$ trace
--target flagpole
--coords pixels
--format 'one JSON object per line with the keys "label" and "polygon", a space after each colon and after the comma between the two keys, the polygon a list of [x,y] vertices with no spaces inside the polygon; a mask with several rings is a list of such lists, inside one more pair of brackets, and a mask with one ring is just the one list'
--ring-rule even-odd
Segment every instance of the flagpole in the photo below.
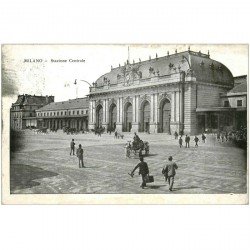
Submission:
{"label": "flagpole", "polygon": [[130,63],[130,56],[129,45],[128,48],[128,63]]}

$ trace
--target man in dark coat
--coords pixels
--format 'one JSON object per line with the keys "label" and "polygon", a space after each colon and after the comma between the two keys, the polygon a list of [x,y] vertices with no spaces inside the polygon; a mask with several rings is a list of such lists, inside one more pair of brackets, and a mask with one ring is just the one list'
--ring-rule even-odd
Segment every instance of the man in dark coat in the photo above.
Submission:
{"label": "man in dark coat", "polygon": [[70,143],[70,149],[71,147],[70,155],[71,155],[73,151],[73,155],[75,155],[75,143],[73,138],[72,141]]}
{"label": "man in dark coat", "polygon": [[169,161],[166,165],[166,166],[162,171],[162,172],[164,175],[166,180],[168,180],[169,186],[169,190],[172,191],[173,186],[174,182],[174,178],[176,174],[176,171],[175,171],[178,167],[176,163],[172,161],[173,159],[173,158],[171,155],[168,159]]}
{"label": "man in dark coat", "polygon": [[140,163],[138,164],[137,165],[130,174],[130,176],[132,176],[133,178],[134,173],[137,168],[139,168],[139,175],[143,176],[142,177],[142,182],[141,187],[144,189],[146,186],[146,178],[149,173],[149,169],[147,163],[145,162],[144,161],[143,157],[140,157]]}
{"label": "man in dark coat", "polygon": [[177,138],[178,140],[178,134],[176,130],[174,134],[176,140]]}
{"label": "man in dark coat", "polygon": [[79,168],[84,168],[83,157],[83,150],[81,144],[79,144],[79,148],[77,150],[77,156],[79,160]]}
{"label": "man in dark coat", "polygon": [[202,135],[202,139],[203,143],[205,143],[206,137],[203,132]]}
{"label": "man in dark coat", "polygon": [[195,147],[199,147],[198,146],[199,139],[196,135],[194,139],[195,143]]}
{"label": "man in dark coat", "polygon": [[187,134],[185,138],[186,148],[188,147],[189,148],[190,147],[189,142],[190,144],[190,138]]}
{"label": "man in dark coat", "polygon": [[183,140],[181,136],[180,135],[179,141],[179,145],[181,149],[183,141]]}

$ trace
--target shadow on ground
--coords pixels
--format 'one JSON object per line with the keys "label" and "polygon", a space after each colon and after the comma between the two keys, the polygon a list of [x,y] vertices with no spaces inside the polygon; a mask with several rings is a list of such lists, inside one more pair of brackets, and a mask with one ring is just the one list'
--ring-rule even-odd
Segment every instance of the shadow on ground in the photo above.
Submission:
{"label": "shadow on ground", "polygon": [[16,165],[14,164],[10,166],[10,193],[12,193],[16,190],[25,189],[25,188],[29,188],[40,185],[40,183],[36,181],[33,180],[37,179],[47,178],[50,177],[57,176],[58,174],[54,172],[48,171],[38,167],[35,167],[27,165]]}
{"label": "shadow on ground", "polygon": [[194,186],[189,186],[187,187],[181,187],[173,188],[173,191],[183,190],[188,189],[196,189],[200,187]]}
{"label": "shadow on ground", "polygon": [[147,188],[150,189],[157,189],[161,187],[165,186],[167,185],[147,185]]}

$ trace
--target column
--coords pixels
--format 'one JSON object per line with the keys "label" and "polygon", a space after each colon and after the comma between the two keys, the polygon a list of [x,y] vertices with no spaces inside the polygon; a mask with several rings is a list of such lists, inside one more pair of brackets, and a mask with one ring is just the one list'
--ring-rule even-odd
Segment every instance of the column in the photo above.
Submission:
{"label": "column", "polygon": [[136,116],[136,122],[140,123],[139,122],[139,95],[137,95],[136,98],[136,111],[137,109]]}
{"label": "column", "polygon": [[155,117],[154,121],[155,125],[155,129],[154,132],[157,133],[158,133],[159,125],[159,109],[158,105],[159,95],[158,93],[155,94],[154,103],[154,107],[155,113],[154,111]]}
{"label": "column", "polygon": [[108,106],[107,99],[104,99],[103,102],[103,117],[102,126],[105,127],[106,131],[107,130],[107,126],[108,126],[107,122],[107,118]]}
{"label": "column", "polygon": [[138,132],[139,130],[139,119],[136,118],[138,118],[139,108],[138,104],[139,102],[137,100],[137,96],[134,96],[133,99],[132,103],[133,115],[132,125],[131,132]]}
{"label": "column", "polygon": [[116,129],[118,132],[122,132],[122,111],[123,113],[122,108],[122,98],[118,97],[117,102],[117,118]]}
{"label": "column", "polygon": [[173,135],[176,130],[178,132],[179,131],[179,127],[176,121],[176,92],[172,92],[171,95],[171,116],[170,127],[170,131],[171,135],[172,133]]}
{"label": "column", "polygon": [[155,133],[157,132],[156,128],[155,113],[155,94],[151,94],[150,99],[151,99],[150,102],[150,133]]}
{"label": "column", "polygon": [[90,118],[89,129],[94,129],[95,127],[96,120],[95,107],[95,102],[97,101],[93,100],[89,103],[91,103],[90,108],[90,112],[89,116]]}

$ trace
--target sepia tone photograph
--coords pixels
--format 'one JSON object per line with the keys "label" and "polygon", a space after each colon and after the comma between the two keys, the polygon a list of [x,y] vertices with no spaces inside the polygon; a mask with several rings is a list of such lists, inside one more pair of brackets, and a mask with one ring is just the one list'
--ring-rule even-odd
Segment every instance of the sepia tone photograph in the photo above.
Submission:
{"label": "sepia tone photograph", "polygon": [[[3,146],[4,190],[9,196],[34,194],[93,194],[100,195],[107,194],[136,195],[162,195],[166,199],[175,195],[214,195],[218,194],[243,195],[244,199],[238,202],[242,204],[248,203],[247,164],[247,95],[248,73],[248,45],[172,44],[127,44],[123,45],[2,45],[2,78]],[[217,203],[216,198],[212,203]]]}

